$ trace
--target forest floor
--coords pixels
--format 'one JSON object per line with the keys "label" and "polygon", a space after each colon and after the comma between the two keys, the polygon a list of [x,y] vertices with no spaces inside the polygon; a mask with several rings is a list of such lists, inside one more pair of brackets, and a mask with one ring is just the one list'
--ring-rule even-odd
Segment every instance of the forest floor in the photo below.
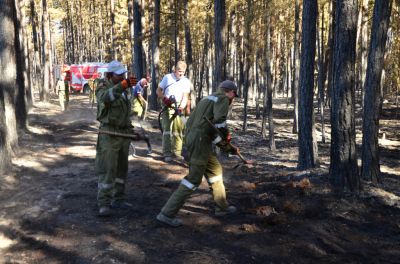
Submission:
{"label": "forest floor", "polygon": [[[150,113],[145,127],[151,136],[154,152],[147,157],[145,143],[136,142],[138,157],[129,156],[129,171],[126,189],[127,201],[133,204],[132,210],[119,212],[108,218],[98,217],[96,204],[97,180],[94,171],[94,163],[98,124],[95,118],[96,108],[91,108],[86,95],[72,95],[68,112],[61,112],[56,98],[53,94],[50,103],[36,103],[29,115],[28,131],[20,135],[21,148],[14,159],[12,170],[0,178],[0,263],[230,263],[399,263],[400,257],[400,132],[400,112],[394,105],[386,103],[382,115],[380,140],[383,183],[375,186],[363,181],[363,191],[357,195],[347,194],[339,196],[333,193],[329,184],[329,125],[327,125],[327,143],[319,143],[320,168],[306,171],[297,171],[297,136],[291,133],[292,111],[286,107],[286,99],[276,100],[274,107],[276,152],[269,151],[267,141],[260,137],[260,120],[254,119],[255,110],[251,109],[247,133],[242,133],[242,103],[235,103],[230,126],[235,129],[233,137],[245,157],[257,161],[256,165],[250,168],[244,166],[234,169],[239,160],[233,157],[222,157],[228,200],[239,208],[238,214],[227,217],[214,217],[213,203],[205,180],[179,213],[184,225],[179,228],[166,227],[154,220],[160,209],[188,171],[187,165],[180,163],[164,163],[161,158],[161,137],[157,125],[155,112]],[[357,113],[357,128],[361,127],[360,113]],[[356,140],[360,146],[361,137],[359,132]]]}

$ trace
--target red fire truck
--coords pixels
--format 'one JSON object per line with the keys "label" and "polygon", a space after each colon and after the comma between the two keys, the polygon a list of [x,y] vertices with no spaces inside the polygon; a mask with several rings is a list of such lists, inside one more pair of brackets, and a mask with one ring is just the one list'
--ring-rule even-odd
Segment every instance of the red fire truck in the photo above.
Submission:
{"label": "red fire truck", "polygon": [[97,78],[103,78],[107,71],[108,63],[85,63],[83,64],[74,64],[70,65],[71,76],[70,89],[74,92],[78,92],[89,93],[90,89],[88,82]]}

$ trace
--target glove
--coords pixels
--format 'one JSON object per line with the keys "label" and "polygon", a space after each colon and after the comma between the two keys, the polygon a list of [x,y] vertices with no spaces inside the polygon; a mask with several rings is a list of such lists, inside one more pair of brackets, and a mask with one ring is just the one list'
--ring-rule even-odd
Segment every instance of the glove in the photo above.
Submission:
{"label": "glove", "polygon": [[126,90],[129,86],[130,88],[130,84],[128,80],[125,79],[121,81],[121,86],[123,90]]}
{"label": "glove", "polygon": [[129,79],[124,79],[121,83],[122,89],[124,89],[124,90],[128,88],[128,87],[132,87],[136,85],[137,83],[137,79],[135,77],[131,76],[129,77],[127,78]]}

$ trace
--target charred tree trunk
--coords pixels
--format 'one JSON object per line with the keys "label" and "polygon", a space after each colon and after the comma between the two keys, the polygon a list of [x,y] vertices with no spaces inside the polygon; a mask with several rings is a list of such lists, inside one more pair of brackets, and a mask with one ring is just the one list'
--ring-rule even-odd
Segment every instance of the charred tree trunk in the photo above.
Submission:
{"label": "charred tree trunk", "polygon": [[340,192],[346,189],[356,193],[360,188],[360,181],[357,160],[355,136],[355,69],[356,31],[357,21],[357,0],[338,0],[336,10],[335,45],[333,57],[333,75],[332,96],[331,119],[332,134],[331,147],[331,156],[330,173],[333,186],[336,190]]}
{"label": "charred tree trunk", "polygon": [[152,103],[152,108],[156,110],[158,109],[158,104],[157,100],[156,89],[158,88],[159,74],[159,67],[160,45],[160,0],[155,0],[154,3],[154,16],[153,20],[154,24],[154,31],[152,39],[152,61],[153,59],[152,68],[152,85],[151,83],[152,91],[151,101]]}
{"label": "charred tree trunk", "polygon": [[142,25],[141,6],[139,0],[134,0],[134,4],[133,8],[134,12],[134,66],[133,66],[135,70],[134,69],[135,76],[139,79],[143,77],[144,76],[143,72],[144,70],[143,55],[142,34]]}
{"label": "charred tree trunk", "polygon": [[[205,79],[207,78],[207,72],[206,74],[207,69],[206,64],[207,55],[209,47],[209,35],[208,30],[205,30],[204,34],[203,51],[201,60],[200,65],[201,63],[200,73],[199,84],[198,95],[197,93],[196,103],[200,101],[202,97],[203,92],[204,80]],[[211,19],[209,15],[207,15],[207,21],[209,21]]]}
{"label": "charred tree trunk", "polygon": [[300,80],[299,103],[302,107],[299,107],[299,122],[298,145],[299,149],[298,166],[301,169],[308,169],[316,167],[318,164],[318,150],[315,135],[313,102],[314,92],[314,68],[316,41],[317,4],[317,0],[303,0],[302,32],[301,58],[300,75]]}
{"label": "charred tree trunk", "polygon": [[19,0],[15,1],[17,6],[14,20],[15,38],[16,60],[17,63],[16,66],[17,76],[16,80],[17,84],[16,95],[16,107],[15,109],[16,113],[16,117],[18,128],[22,129],[26,129],[27,113],[27,108],[26,99],[27,99],[26,95],[30,95],[30,93],[26,94],[26,90],[29,88],[28,83],[29,77],[28,79],[26,60],[25,56],[24,29],[21,24],[21,21],[24,21],[24,16],[22,10],[22,6],[20,6],[23,2]]}
{"label": "charred tree trunk", "polygon": [[[188,0],[184,0],[184,17],[185,39],[186,55],[187,71],[187,75],[189,79],[193,82],[193,59],[192,42],[190,29]],[[195,98],[196,93],[193,91],[191,86],[190,101],[190,107],[192,108],[196,105]]]}
{"label": "charred tree trunk", "polygon": [[361,174],[364,179],[377,183],[381,181],[379,162],[379,146],[378,141],[379,121],[379,117],[382,107],[382,102],[380,97],[381,87],[380,82],[384,65],[385,47],[389,25],[391,10],[392,0],[385,1],[375,1],[373,20],[368,60],[368,64],[366,77],[365,88],[363,123],[362,160],[362,165]]}
{"label": "charred tree trunk", "polygon": [[[251,29],[252,17],[248,15],[245,19],[245,28],[244,45],[243,43],[244,49],[244,55],[246,63],[245,62],[244,81],[244,87],[243,91],[244,99],[243,124],[242,128],[245,133],[247,129],[247,125],[248,103],[248,99],[250,84],[250,69],[252,61],[251,56],[252,58],[251,43],[251,33],[250,35]],[[247,13],[250,14],[252,9],[252,2],[251,0],[247,0]]]}
{"label": "charred tree trunk", "polygon": [[226,79],[226,55],[225,51],[226,47],[226,13],[225,0],[216,0],[214,3],[215,30],[215,75],[214,73],[215,80],[213,87],[217,87],[220,82]]}

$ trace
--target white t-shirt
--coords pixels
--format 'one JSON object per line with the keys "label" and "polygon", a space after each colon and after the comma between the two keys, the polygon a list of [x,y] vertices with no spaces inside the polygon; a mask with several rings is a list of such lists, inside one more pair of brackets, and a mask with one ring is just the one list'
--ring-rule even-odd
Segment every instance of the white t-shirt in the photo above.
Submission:
{"label": "white t-shirt", "polygon": [[190,93],[190,90],[191,84],[188,78],[184,77],[180,78],[182,79],[177,80],[174,74],[170,72],[170,74],[165,75],[159,85],[160,88],[162,89],[165,96],[169,97],[173,94],[177,102],[181,102],[183,97],[184,93]]}

